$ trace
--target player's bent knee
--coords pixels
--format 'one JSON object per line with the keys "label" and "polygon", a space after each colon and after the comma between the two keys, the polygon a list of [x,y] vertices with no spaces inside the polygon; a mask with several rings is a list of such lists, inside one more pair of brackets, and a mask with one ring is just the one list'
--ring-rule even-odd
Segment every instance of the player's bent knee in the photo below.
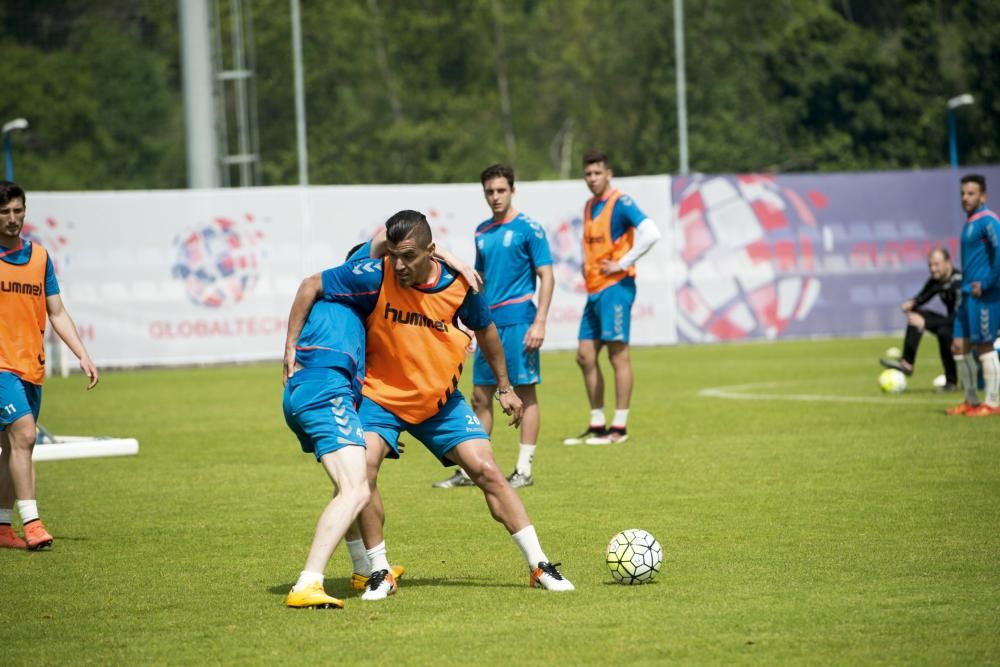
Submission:
{"label": "player's bent knee", "polygon": [[345,489],[345,497],[350,503],[356,513],[360,512],[364,507],[368,505],[372,495],[372,491],[370,485],[366,484],[361,484]]}
{"label": "player's bent knee", "polygon": [[12,450],[14,449],[21,450],[30,449],[34,446],[36,438],[35,421],[28,415],[14,422],[7,427],[6,434]]}
{"label": "player's bent knee", "polygon": [[480,487],[486,489],[504,483],[505,479],[500,469],[494,461],[490,460],[475,462],[477,463],[466,470],[472,480]]}

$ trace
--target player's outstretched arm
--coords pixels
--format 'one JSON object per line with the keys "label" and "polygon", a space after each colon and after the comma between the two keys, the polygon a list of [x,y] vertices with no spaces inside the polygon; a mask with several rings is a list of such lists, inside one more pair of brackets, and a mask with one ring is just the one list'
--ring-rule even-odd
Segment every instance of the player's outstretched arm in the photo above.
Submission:
{"label": "player's outstretched arm", "polygon": [[512,417],[510,425],[514,427],[519,427],[523,414],[523,408],[521,400],[514,391],[508,376],[503,347],[495,325],[491,322],[487,327],[475,330],[477,342],[497,381],[497,390],[496,397],[504,413]]}
{"label": "player's outstretched arm", "polygon": [[66,309],[60,296],[57,294],[46,297],[46,306],[49,319],[55,332],[70,349],[79,360],[81,370],[87,377],[89,381],[87,389],[91,389],[99,383],[99,371],[91,359],[79,335],[76,325]]}
{"label": "player's outstretched arm", "polygon": [[296,346],[303,327],[313,305],[322,295],[323,291],[321,274],[317,273],[304,279],[298,289],[289,314],[284,353],[283,358],[283,384],[287,384],[288,379],[295,373],[295,366]]}

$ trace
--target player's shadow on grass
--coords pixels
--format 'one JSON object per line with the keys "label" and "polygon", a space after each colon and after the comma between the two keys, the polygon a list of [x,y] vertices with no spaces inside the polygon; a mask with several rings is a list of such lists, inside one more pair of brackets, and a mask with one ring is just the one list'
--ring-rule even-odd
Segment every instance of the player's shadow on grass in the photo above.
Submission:
{"label": "player's shadow on grass", "polygon": [[[488,579],[472,577],[460,578],[412,578],[408,576],[400,580],[400,587],[405,588],[430,587],[436,586],[447,587],[511,588],[522,588],[522,585],[513,583],[499,583]],[[351,590],[351,580],[346,578],[326,578],[323,586],[329,591],[338,591]],[[268,587],[269,593],[276,595],[286,596],[295,582],[290,582]],[[354,591],[359,597],[362,591]]]}
{"label": "player's shadow on grass", "polygon": [[[659,582],[655,580],[651,581],[648,581],[642,584],[634,584],[633,586],[646,588],[644,587],[654,586],[659,584]],[[609,587],[620,587],[623,585],[615,581],[606,581],[602,584]]]}
{"label": "player's shadow on grass", "polygon": [[59,533],[55,537],[55,541],[56,543],[64,541],[73,542],[84,542],[92,540],[87,536],[69,536]]}

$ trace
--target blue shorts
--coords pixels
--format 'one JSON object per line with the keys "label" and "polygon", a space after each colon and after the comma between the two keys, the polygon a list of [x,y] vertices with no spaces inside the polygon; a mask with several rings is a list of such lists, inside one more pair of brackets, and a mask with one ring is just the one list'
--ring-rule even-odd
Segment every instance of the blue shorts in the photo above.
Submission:
{"label": "blue shorts", "polygon": [[42,391],[42,387],[23,380],[12,372],[0,372],[0,425],[5,426],[31,413],[36,423],[40,411]]}
{"label": "blue shorts", "polygon": [[[518,323],[497,328],[503,346],[508,376],[514,386],[537,384],[541,382],[538,350],[529,351],[524,349],[523,341],[531,323]],[[475,385],[496,385],[497,381],[482,351],[477,347],[474,358],[473,381]]]}
{"label": "blue shorts", "polygon": [[351,389],[351,380],[342,370],[327,368],[308,368],[297,371],[286,385],[283,397],[283,410],[286,422],[298,438],[303,451],[314,454],[318,461],[323,455],[351,445],[364,447],[363,431],[354,404],[355,396]]}
{"label": "blue shorts", "polygon": [[407,431],[422,443],[445,466],[450,466],[455,464],[445,458],[446,454],[462,442],[474,439],[482,439],[489,440],[489,436],[460,392],[456,390],[438,413],[418,424],[411,424],[402,420],[392,413],[368,398],[364,396],[359,412],[360,418],[366,432],[376,433],[383,438],[390,448],[388,458],[399,458],[398,440],[400,432]]}
{"label": "blue shorts", "polygon": [[998,328],[1000,324],[1000,301],[986,301],[964,294],[956,311],[954,323],[954,337],[966,339],[973,344],[991,343],[996,339]]}
{"label": "blue shorts", "polygon": [[602,290],[595,294],[589,295],[583,313],[578,336],[578,340],[597,340],[609,342],[629,342],[631,311],[636,295],[636,287],[633,280],[623,280]]}

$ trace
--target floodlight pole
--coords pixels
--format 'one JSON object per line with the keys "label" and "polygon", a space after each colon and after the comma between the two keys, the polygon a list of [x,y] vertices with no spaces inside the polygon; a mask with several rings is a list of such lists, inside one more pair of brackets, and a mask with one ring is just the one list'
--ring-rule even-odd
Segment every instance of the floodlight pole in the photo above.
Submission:
{"label": "floodlight pole", "polygon": [[956,109],[963,106],[974,104],[974,97],[970,94],[964,94],[949,99],[947,103],[948,113],[948,126],[951,170],[956,171],[958,167],[958,159],[956,119]]}
{"label": "floodlight pole", "polygon": [[27,120],[23,118],[17,118],[5,123],[2,127],[3,147],[5,158],[5,179],[8,181],[14,181],[12,140],[11,135],[13,131],[26,129],[29,125]]}
{"label": "floodlight pole", "polygon": [[309,184],[308,165],[308,150],[307,146],[302,51],[301,22],[299,0],[290,0],[291,12],[295,111],[298,160],[299,184],[304,187]]}
{"label": "floodlight pole", "polygon": [[676,75],[677,111],[678,118],[679,166],[681,175],[689,175],[689,169],[687,119],[686,88],[685,55],[683,17],[683,0],[673,0],[674,18],[674,27]]}

